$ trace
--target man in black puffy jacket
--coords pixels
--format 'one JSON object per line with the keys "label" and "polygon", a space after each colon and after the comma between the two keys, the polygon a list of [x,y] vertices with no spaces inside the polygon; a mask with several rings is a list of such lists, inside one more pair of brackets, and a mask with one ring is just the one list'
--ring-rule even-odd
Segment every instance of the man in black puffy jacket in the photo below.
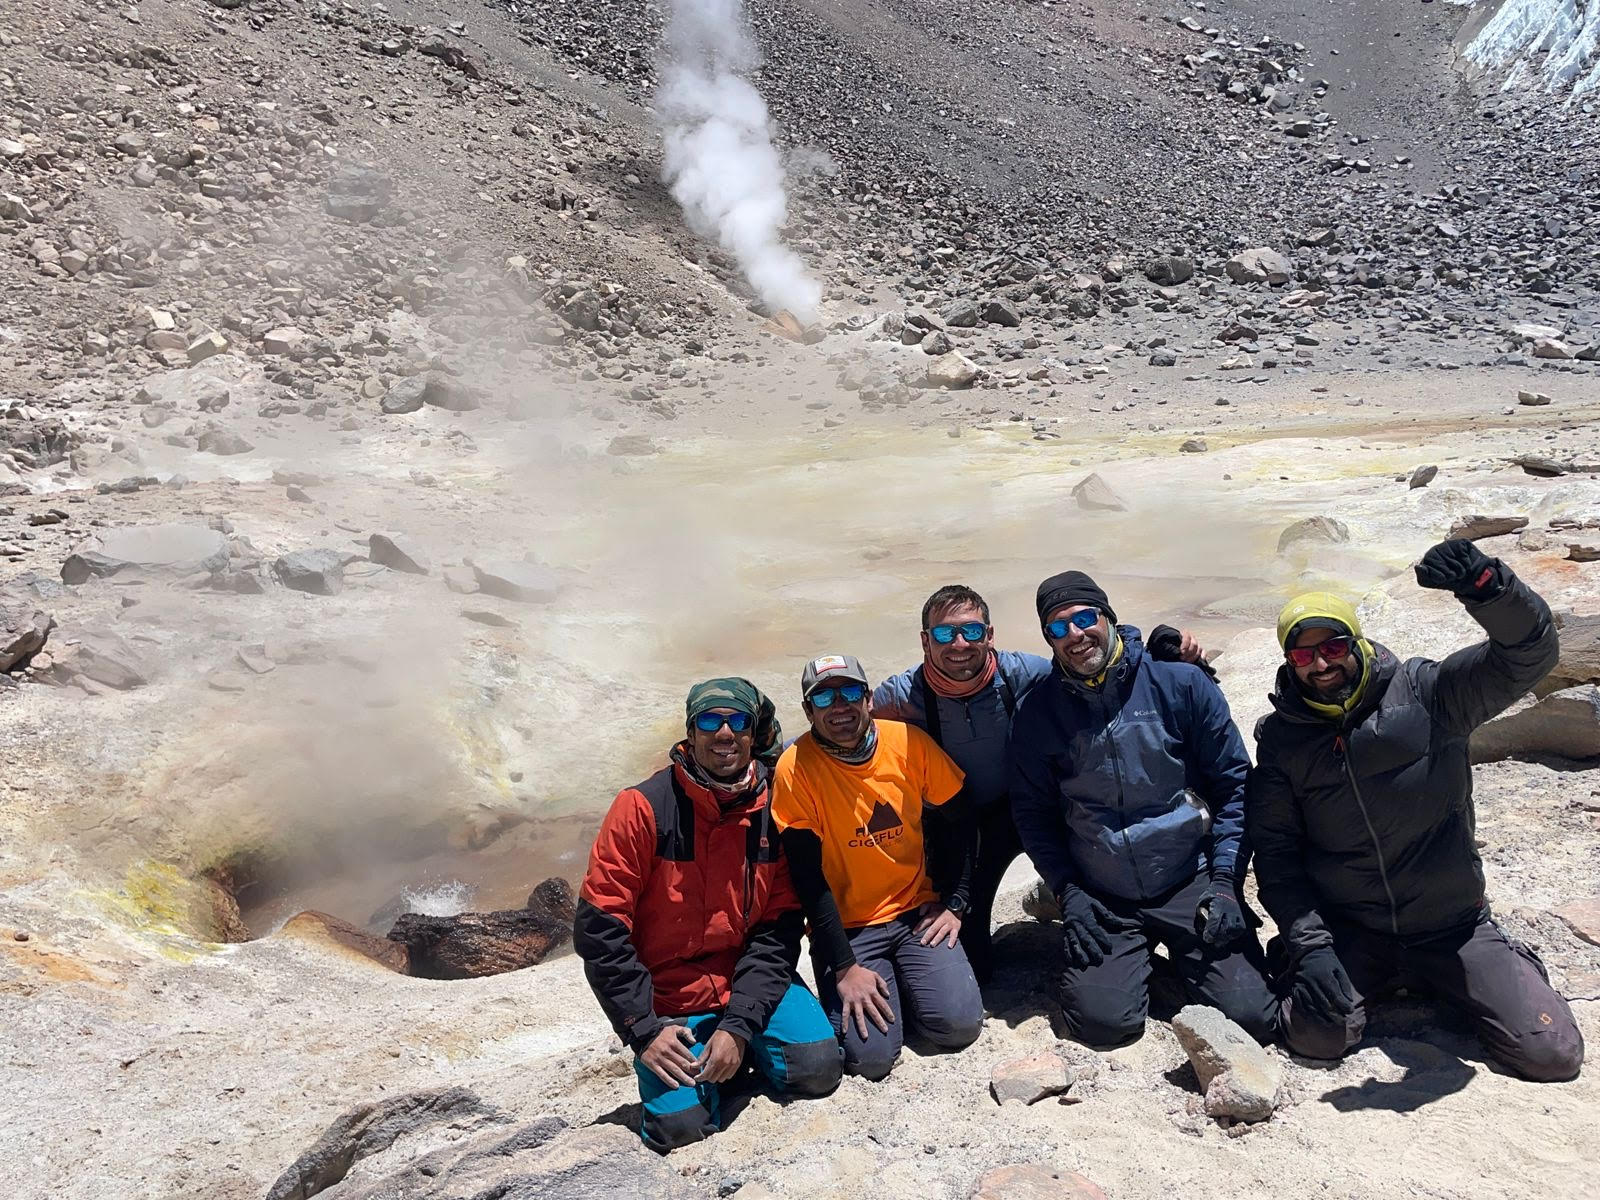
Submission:
{"label": "man in black puffy jacket", "polygon": [[1583,1041],[1567,1002],[1551,987],[1537,956],[1505,935],[1491,917],[1477,850],[1468,741],[1473,729],[1501,712],[1541,680],[1557,660],[1558,640],[1548,606],[1498,560],[1487,558],[1471,541],[1451,540],[1432,547],[1415,569],[1420,586],[1453,592],[1490,637],[1439,662],[1420,658],[1399,662],[1386,648],[1366,640],[1353,607],[1330,593],[1310,593],[1291,602],[1279,617],[1278,636],[1287,660],[1279,673],[1271,713],[1257,726],[1258,752],[1246,794],[1246,834],[1254,849],[1260,896],[1286,941],[1288,990],[1279,1024],[1289,1048],[1310,1058],[1337,1059],[1363,1039],[1367,999],[1402,986],[1430,992],[1470,1017],[1489,1056],[1527,1080],[1560,1081],[1576,1077],[1582,1061]]}

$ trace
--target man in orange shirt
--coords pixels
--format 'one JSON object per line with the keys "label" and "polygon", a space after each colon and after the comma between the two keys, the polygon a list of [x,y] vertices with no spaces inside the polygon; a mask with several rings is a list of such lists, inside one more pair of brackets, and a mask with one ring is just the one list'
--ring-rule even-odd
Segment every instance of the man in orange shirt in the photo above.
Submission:
{"label": "man in orange shirt", "polygon": [[983,1007],[977,981],[959,941],[972,861],[973,827],[963,791],[963,774],[923,730],[900,722],[873,720],[867,677],[854,656],[830,655],[809,662],[801,675],[803,706],[812,728],[784,752],[775,771],[772,809],[796,891],[809,920],[813,962],[820,999],[843,1043],[846,1070],[875,1081],[887,1075],[902,1049],[906,1020],[936,1047],[956,1051],[974,1042],[981,1031]]}

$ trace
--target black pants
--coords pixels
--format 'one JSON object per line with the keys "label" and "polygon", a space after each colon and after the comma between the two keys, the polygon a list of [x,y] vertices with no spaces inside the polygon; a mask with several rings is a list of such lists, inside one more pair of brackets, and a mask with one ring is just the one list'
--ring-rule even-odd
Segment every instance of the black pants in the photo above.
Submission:
{"label": "black pants", "polygon": [[1405,943],[1343,922],[1328,922],[1334,948],[1357,993],[1358,1005],[1342,1025],[1330,1025],[1295,1009],[1290,999],[1283,1000],[1281,1021],[1286,1044],[1295,1052],[1309,1058],[1338,1059],[1362,1040],[1367,1022],[1366,1001],[1402,987],[1430,993],[1468,1015],[1487,1054],[1513,1074],[1533,1081],[1566,1081],[1578,1075],[1585,1045],[1568,1003],[1549,984],[1542,964],[1533,952],[1507,937],[1492,920],[1486,919],[1472,927],[1420,942]]}
{"label": "black pants", "polygon": [[1114,945],[1101,964],[1081,969],[1066,965],[1060,981],[1060,996],[1066,1024],[1073,1039],[1095,1049],[1109,1049],[1135,1042],[1142,1034],[1148,1009],[1148,989],[1155,946],[1165,945],[1180,982],[1191,1001],[1217,1008],[1260,1042],[1270,1042],[1276,1032],[1277,1002],[1266,979],[1264,956],[1253,930],[1221,951],[1203,942],[1196,929],[1196,910],[1210,880],[1203,874],[1166,895],[1150,901],[1125,900],[1100,894],[1094,896],[1112,912],[1115,924],[1107,930]]}
{"label": "black pants", "polygon": [[977,837],[976,856],[969,887],[969,908],[962,921],[960,940],[979,984],[987,984],[993,970],[992,911],[999,885],[1008,868],[1022,852],[1022,845],[1014,823],[1009,802],[1003,801],[980,808],[976,817]]}

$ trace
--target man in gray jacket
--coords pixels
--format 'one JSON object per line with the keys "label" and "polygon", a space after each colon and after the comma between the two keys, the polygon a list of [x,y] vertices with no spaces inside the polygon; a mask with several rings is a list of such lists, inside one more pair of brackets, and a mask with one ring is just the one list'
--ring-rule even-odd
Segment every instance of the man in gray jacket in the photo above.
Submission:
{"label": "man in gray jacket", "polygon": [[1429,992],[1466,1013],[1488,1054],[1513,1074],[1541,1082],[1575,1078],[1583,1058],[1583,1040],[1566,1000],[1553,990],[1535,954],[1507,936],[1492,919],[1475,838],[1469,735],[1536,685],[1557,661],[1558,637],[1547,605],[1498,560],[1486,557],[1471,541],[1453,540],[1431,547],[1415,569],[1421,587],[1451,591],[1490,637],[1439,662],[1416,657],[1400,663],[1386,648],[1366,640],[1353,607],[1329,593],[1311,593],[1292,600],[1279,617],[1278,636],[1287,660],[1279,672],[1271,713],[1257,727],[1258,755],[1247,789],[1246,829],[1255,851],[1260,897],[1286,940],[1288,993],[1279,1021],[1289,1048],[1310,1058],[1337,1059],[1363,1039],[1368,999],[1402,987]]}

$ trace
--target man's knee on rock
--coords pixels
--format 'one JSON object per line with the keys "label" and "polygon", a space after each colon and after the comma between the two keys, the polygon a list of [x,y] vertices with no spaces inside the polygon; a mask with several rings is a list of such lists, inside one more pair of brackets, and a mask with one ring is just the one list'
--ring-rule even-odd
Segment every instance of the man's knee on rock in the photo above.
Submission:
{"label": "man's knee on rock", "polygon": [[821,1097],[832,1093],[840,1083],[843,1070],[841,1050],[836,1039],[790,1045],[784,1051],[786,1074],[785,1090],[790,1094],[803,1097]]}

